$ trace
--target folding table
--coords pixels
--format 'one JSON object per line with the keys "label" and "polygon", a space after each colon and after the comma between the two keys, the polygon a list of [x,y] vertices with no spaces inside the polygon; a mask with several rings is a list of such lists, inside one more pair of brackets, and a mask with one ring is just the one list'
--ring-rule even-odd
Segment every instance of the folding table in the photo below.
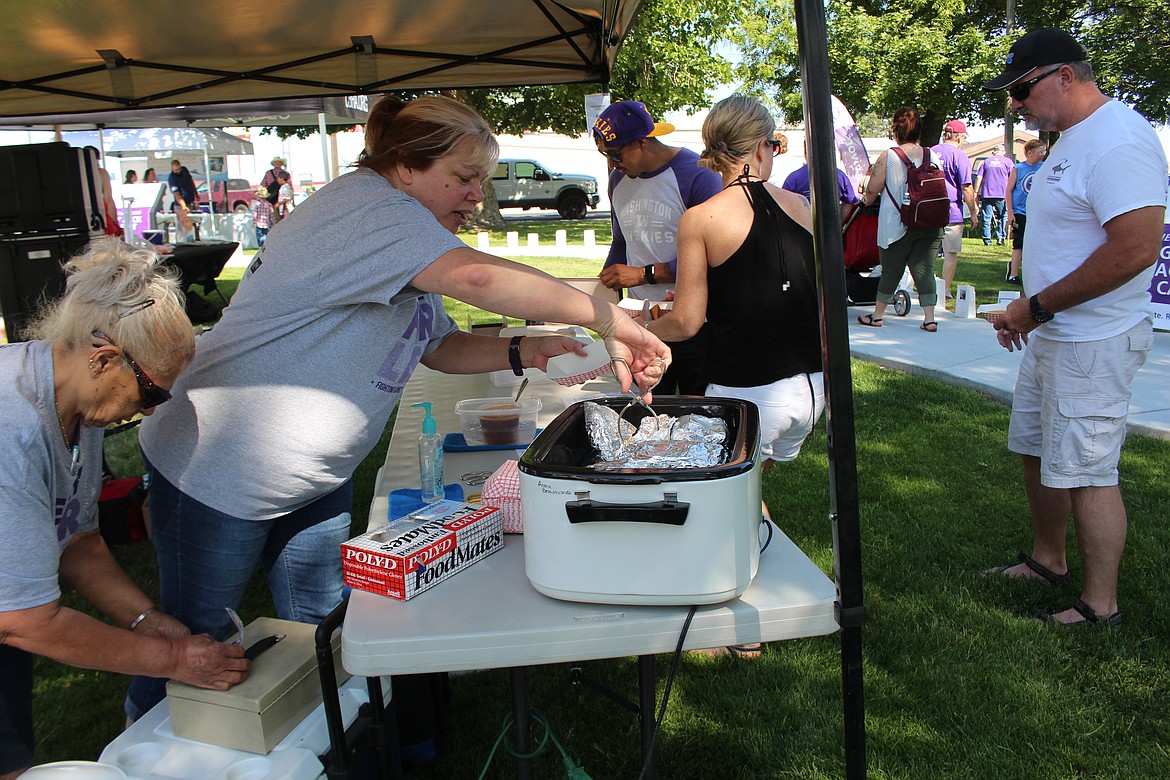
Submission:
{"label": "folding table", "polygon": [[[620,606],[563,601],[544,596],[532,588],[525,575],[523,536],[506,535],[503,549],[442,584],[405,603],[355,590],[351,596],[342,633],[342,663],[352,675],[375,676],[497,668],[511,668],[517,749],[523,753],[529,748],[524,666],[638,655],[643,756],[651,745],[654,703],[653,654],[674,651],[689,608],[685,606]],[[725,603],[699,607],[683,645],[690,649],[831,634],[839,629],[834,613],[835,585],[779,530],[761,557],[758,575],[743,596]],[[420,366],[404,390],[385,464],[379,474],[370,513],[370,528],[388,521],[388,495],[393,489],[418,487],[417,438],[421,432],[421,415],[411,413],[410,403],[430,400],[441,433],[460,430],[454,404],[465,398],[509,395],[514,389],[494,387],[486,375],[444,375]],[[546,380],[530,384],[525,394],[541,396],[543,407],[538,423],[544,425],[575,399],[600,391],[618,393],[616,383],[597,381],[569,390]],[[455,482],[463,472],[490,470],[517,452],[496,450],[445,454],[447,483]],[[518,765],[519,777],[528,777],[527,761]],[[465,492],[479,492],[479,486],[464,485]]]}

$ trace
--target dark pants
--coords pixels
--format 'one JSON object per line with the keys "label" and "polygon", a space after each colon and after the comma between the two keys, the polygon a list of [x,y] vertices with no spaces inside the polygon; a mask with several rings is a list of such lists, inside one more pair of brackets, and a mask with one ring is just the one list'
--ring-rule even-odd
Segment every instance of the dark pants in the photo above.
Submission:
{"label": "dark pants", "polygon": [[672,353],[672,361],[659,384],[653,390],[654,395],[704,395],[707,384],[706,359],[709,340],[705,324],[695,336],[688,340],[680,342],[666,342]]}
{"label": "dark pants", "polygon": [[32,698],[33,680],[33,658],[31,654],[8,645],[0,644],[0,775],[31,766],[34,761],[35,743],[33,727]]}

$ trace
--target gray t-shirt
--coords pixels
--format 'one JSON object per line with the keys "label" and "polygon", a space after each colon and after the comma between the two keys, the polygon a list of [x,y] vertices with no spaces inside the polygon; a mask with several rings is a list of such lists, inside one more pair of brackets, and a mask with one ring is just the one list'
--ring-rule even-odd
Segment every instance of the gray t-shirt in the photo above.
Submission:
{"label": "gray t-shirt", "polygon": [[101,488],[102,429],[82,427],[75,462],[72,451],[65,446],[56,412],[51,343],[35,341],[0,346],[0,441],[4,441],[6,455],[0,459],[0,567],[0,612],[43,606],[59,598],[58,567],[60,556],[75,534],[97,528],[97,504]]}
{"label": "gray t-shirt", "polygon": [[174,398],[143,423],[140,441],[147,458],[176,488],[216,510],[242,519],[273,519],[295,510],[328,493],[348,479],[377,442],[417,362],[457,329],[443,309],[442,297],[409,287],[410,280],[441,255],[466,244],[440,225],[430,211],[373,171],[359,169],[335,180],[308,199],[269,233],[218,325],[198,338],[195,359],[173,389]]}

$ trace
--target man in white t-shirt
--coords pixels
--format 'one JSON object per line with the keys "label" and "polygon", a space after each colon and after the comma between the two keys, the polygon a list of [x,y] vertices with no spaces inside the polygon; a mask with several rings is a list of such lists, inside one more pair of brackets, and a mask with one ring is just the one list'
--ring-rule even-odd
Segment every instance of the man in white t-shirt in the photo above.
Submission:
{"label": "man in white t-shirt", "polygon": [[1118,485],[1118,464],[1125,431],[1132,379],[1145,360],[1153,341],[1148,291],[1161,243],[1166,187],[1166,157],[1150,124],[1133,110],[1105,96],[1096,86],[1086,50],[1065,32],[1044,27],[1020,38],[1011,48],[1003,74],[983,86],[989,91],[1009,90],[1011,106],[1032,130],[1060,131],[1061,136],[1033,180],[1028,202],[1028,235],[1023,249],[1025,296],[1011,303],[996,328],[999,342],[1010,351],[1029,345],[1021,360],[1009,431],[1009,449],[1021,454],[1034,534],[1032,554],[1019,553],[1020,563],[991,570],[1008,576],[1062,582],[1067,580],[1066,538],[1069,515],[1074,519],[1084,578],[1081,594],[1067,610],[1040,616],[1053,625],[1121,624],[1117,593],[1118,571],[1127,533],[1126,509]]}

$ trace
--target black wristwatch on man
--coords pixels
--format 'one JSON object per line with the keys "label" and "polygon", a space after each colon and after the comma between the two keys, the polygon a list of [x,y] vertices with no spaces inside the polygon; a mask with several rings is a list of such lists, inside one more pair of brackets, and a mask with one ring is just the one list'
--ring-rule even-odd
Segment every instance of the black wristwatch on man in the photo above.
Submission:
{"label": "black wristwatch on man", "polygon": [[1030,297],[1029,301],[1032,318],[1036,322],[1041,324],[1049,322],[1054,318],[1054,314],[1043,307],[1040,303],[1038,298],[1038,294]]}
{"label": "black wristwatch on man", "polygon": [[644,267],[644,274],[645,284],[650,284],[652,285],[657,283],[653,263],[652,263]]}

